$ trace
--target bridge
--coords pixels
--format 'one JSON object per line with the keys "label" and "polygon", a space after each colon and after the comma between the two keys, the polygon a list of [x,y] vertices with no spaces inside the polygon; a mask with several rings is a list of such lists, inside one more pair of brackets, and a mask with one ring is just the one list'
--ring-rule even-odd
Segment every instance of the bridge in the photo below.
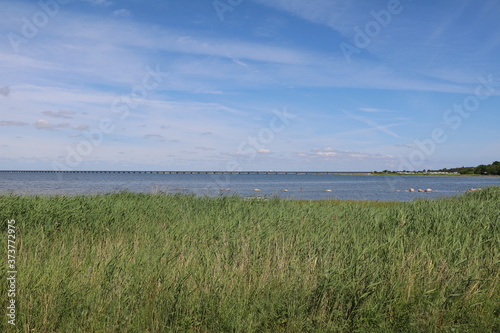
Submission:
{"label": "bridge", "polygon": [[90,170],[84,171],[62,170],[0,170],[0,173],[65,173],[88,174],[162,174],[218,174],[241,175],[245,174],[250,175],[371,175],[371,172],[363,171],[103,171],[94,171]]}

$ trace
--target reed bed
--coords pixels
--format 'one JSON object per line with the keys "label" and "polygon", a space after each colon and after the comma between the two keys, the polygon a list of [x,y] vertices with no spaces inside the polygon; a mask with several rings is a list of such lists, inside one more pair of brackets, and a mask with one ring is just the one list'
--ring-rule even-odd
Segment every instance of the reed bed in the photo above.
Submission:
{"label": "reed bed", "polygon": [[[270,198],[264,200],[225,196],[215,198],[178,195],[121,193],[91,196],[0,196],[0,214],[3,239],[2,258],[6,258],[7,220],[15,218],[17,227],[17,315],[15,328],[8,324],[5,316],[0,322],[1,332],[347,332],[500,332],[499,248],[500,187],[492,187],[458,197],[408,202],[304,201]],[[6,308],[7,288],[5,283],[0,294]],[[7,270],[5,263],[0,269],[0,275],[5,277]]]}

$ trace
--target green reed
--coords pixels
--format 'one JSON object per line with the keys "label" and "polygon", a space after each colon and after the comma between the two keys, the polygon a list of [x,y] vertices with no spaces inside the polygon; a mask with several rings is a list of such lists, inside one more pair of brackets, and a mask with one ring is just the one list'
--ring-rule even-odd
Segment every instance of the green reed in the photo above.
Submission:
{"label": "green reed", "polygon": [[[214,198],[177,195],[123,193],[91,196],[0,196],[0,215],[3,238],[2,257],[6,258],[7,219],[15,219],[17,223],[17,326],[8,325],[6,315],[0,322],[0,331],[24,332],[404,332],[492,332],[500,330],[500,288],[499,264],[500,187],[492,187],[455,198],[409,202],[301,201],[273,198],[262,200],[227,196]],[[7,304],[7,286],[0,289],[0,298]],[[0,271],[4,277],[7,270],[5,258]]]}

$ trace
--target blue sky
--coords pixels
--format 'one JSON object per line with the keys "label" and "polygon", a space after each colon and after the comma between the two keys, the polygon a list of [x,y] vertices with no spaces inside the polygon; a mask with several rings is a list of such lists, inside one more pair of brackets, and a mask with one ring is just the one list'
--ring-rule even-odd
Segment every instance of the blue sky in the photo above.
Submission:
{"label": "blue sky", "polygon": [[272,0],[168,1],[59,0],[21,1],[2,1],[0,19],[0,169],[129,170],[391,170],[427,169],[492,163],[500,158],[500,1],[403,0],[399,1]]}

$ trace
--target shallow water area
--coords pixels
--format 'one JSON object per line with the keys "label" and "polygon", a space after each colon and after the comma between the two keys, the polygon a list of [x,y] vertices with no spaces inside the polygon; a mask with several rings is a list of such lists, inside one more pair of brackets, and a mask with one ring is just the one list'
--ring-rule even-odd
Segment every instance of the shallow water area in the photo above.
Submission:
{"label": "shallow water area", "polygon": [[[74,172],[62,173],[42,172],[38,173],[22,172],[0,172],[0,194],[39,195],[68,195],[112,193],[122,191],[149,193],[184,193],[213,196],[224,195],[238,195],[249,197],[275,196],[305,200],[334,199],[392,201],[409,201],[419,198],[435,198],[458,195],[472,188],[482,188],[494,185],[500,186],[500,177],[454,176],[391,176],[320,174],[307,173],[299,174],[179,174],[131,173],[80,173]],[[428,189],[432,189],[433,193],[419,193],[418,189]],[[406,192],[411,188],[417,192]]]}

